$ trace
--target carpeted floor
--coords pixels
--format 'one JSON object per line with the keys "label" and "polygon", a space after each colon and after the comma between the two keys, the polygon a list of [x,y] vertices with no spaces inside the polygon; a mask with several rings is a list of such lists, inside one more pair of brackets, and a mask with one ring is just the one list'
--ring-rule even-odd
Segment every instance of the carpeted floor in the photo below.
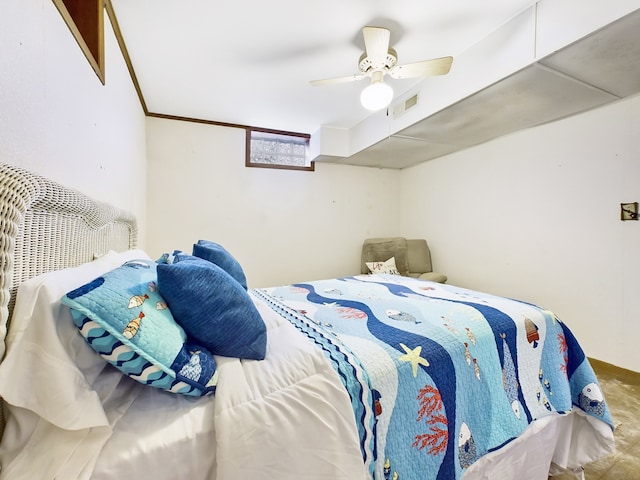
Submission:
{"label": "carpeted floor", "polygon": [[[615,431],[616,447],[615,452],[584,467],[584,480],[640,480],[640,373],[624,370],[603,362],[591,360],[592,365],[597,375],[613,418],[616,429]],[[575,480],[575,476],[568,474],[550,477],[551,480]]]}

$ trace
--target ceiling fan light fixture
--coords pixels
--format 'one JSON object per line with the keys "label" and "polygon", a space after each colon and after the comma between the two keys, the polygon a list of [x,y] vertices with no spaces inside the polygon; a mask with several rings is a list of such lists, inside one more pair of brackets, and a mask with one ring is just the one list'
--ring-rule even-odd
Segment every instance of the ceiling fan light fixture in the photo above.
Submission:
{"label": "ceiling fan light fixture", "polygon": [[360,97],[361,104],[368,110],[375,111],[385,108],[390,104],[393,98],[393,91],[392,87],[382,81],[374,81],[362,91]]}

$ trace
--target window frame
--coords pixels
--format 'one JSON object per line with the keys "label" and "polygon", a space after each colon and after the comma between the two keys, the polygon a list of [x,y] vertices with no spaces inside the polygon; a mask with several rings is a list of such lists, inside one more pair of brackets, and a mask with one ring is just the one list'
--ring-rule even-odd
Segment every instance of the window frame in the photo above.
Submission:
{"label": "window frame", "polygon": [[300,138],[305,139],[306,147],[308,148],[311,135],[302,133],[277,130],[253,127],[246,127],[245,167],[266,168],[305,171],[315,171],[315,162],[312,160],[308,166],[301,166],[253,162],[251,159],[251,147],[252,133],[257,132],[276,135]]}

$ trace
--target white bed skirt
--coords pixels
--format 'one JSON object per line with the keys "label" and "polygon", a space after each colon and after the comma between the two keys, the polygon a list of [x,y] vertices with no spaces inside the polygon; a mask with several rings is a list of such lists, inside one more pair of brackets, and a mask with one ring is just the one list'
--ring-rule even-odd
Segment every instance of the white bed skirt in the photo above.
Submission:
{"label": "white bed skirt", "polygon": [[576,472],[576,478],[582,478],[581,467],[592,461],[613,451],[614,447],[614,436],[609,425],[576,409],[565,415],[544,417],[532,423],[522,435],[501,449],[487,454],[469,468],[464,476],[464,480],[507,479],[547,480],[549,476],[560,474],[568,470]]}

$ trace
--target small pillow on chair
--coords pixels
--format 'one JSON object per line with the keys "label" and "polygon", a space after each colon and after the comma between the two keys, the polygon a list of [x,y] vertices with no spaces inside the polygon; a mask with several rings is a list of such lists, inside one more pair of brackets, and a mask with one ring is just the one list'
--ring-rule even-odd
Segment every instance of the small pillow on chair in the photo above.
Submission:
{"label": "small pillow on chair", "polygon": [[202,345],[214,354],[231,357],[260,360],[265,358],[267,336],[264,322],[247,291],[223,269],[207,260],[198,257],[181,254],[174,259],[174,264],[158,264],[158,286],[177,322],[185,331],[192,341]]}
{"label": "small pillow on chair", "polygon": [[395,258],[391,256],[387,261],[383,262],[366,262],[366,264],[372,274],[385,274],[400,275],[400,273],[396,267]]}
{"label": "small pillow on chair", "polygon": [[223,247],[217,243],[205,240],[199,240],[193,247],[193,256],[207,260],[217,265],[225,271],[239,283],[246,291],[247,287],[246,277],[242,268],[238,261]]}

